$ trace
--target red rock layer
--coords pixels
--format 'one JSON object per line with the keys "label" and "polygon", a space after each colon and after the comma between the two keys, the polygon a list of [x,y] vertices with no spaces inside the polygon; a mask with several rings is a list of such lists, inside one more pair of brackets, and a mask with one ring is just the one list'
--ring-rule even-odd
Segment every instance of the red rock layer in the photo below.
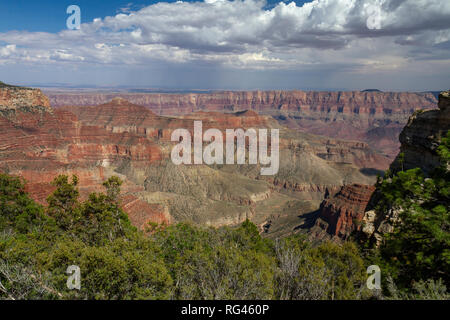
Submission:
{"label": "red rock layer", "polygon": [[227,114],[211,112],[198,112],[177,118],[164,117],[158,116],[147,108],[143,106],[135,105],[120,98],[115,98],[110,102],[97,106],[73,107],[72,106],[59,108],[58,110],[63,110],[74,113],[83,124],[91,126],[100,126],[111,132],[117,133],[124,132],[129,132],[141,135],[146,137],[164,141],[170,141],[172,132],[176,129],[183,128],[193,131],[194,120],[201,120],[203,125],[203,129],[214,128],[224,130],[228,128],[271,127],[269,118],[264,116],[260,116],[256,113],[251,111],[245,111],[231,114]]}
{"label": "red rock layer", "polygon": [[[85,199],[89,193],[101,191],[101,183],[108,178],[107,171],[109,166],[116,166],[125,161],[133,161],[134,166],[144,166],[162,159],[162,153],[159,146],[144,136],[130,132],[112,132],[102,127],[83,125],[74,114],[64,110],[52,110],[48,105],[48,100],[37,90],[22,89],[0,88],[0,97],[5,100],[1,101],[0,118],[0,171],[15,175],[20,175],[28,181],[27,188],[33,198],[44,205],[47,196],[55,189],[51,185],[52,180],[59,174],[76,174],[79,178],[79,186],[81,197]],[[163,221],[170,221],[167,217],[163,219],[163,211],[155,207],[143,205],[138,200],[132,204],[127,203],[132,214],[136,214],[135,210],[141,210],[140,214],[149,221],[159,222]],[[122,189],[124,194],[142,191],[143,187],[126,180]]]}
{"label": "red rock layer", "polygon": [[[192,129],[194,120],[202,120],[205,129],[212,127],[221,129],[239,127],[270,126],[266,122],[268,118],[259,116],[254,112],[244,112],[228,115],[201,112],[181,118],[170,118],[158,116],[145,107],[131,104],[123,99],[115,99],[109,103],[94,107],[72,108],[71,112],[63,108],[54,110],[35,107],[24,108],[19,105],[14,110],[13,117],[7,117],[0,113],[0,171],[22,176],[28,181],[27,188],[33,198],[42,204],[46,204],[46,199],[55,188],[50,184],[58,174],[77,175],[79,179],[79,188],[82,199],[86,199],[89,193],[102,191],[101,183],[108,178],[108,167],[118,167],[122,161],[131,161],[134,167],[145,166],[161,160],[164,156],[157,141],[170,141],[171,132],[178,128]],[[134,225],[143,230],[150,222],[170,224],[172,219],[166,208],[160,205],[146,203],[132,195],[144,190],[143,186],[138,186],[126,178],[122,189],[124,194],[122,205]],[[4,109],[10,111],[15,104],[9,103]],[[32,100],[31,104],[40,100]],[[26,105],[30,102],[20,102]]]}
{"label": "red rock layer", "polygon": [[345,186],[334,196],[323,201],[320,208],[316,225],[327,228],[326,230],[328,234],[344,239],[348,237],[353,231],[360,229],[361,225],[360,223],[364,215],[365,210],[376,187],[371,186],[355,184]]}
{"label": "red rock layer", "polygon": [[[166,117],[157,115],[145,107],[132,104],[120,98],[115,98],[110,102],[97,106],[88,106],[78,107],[68,106],[57,109],[73,112],[85,126],[100,126],[111,132],[117,133],[124,132],[129,132],[140,135],[155,141],[170,142],[171,134],[175,129],[182,128],[188,129],[193,135],[193,128],[194,120],[201,120],[204,131],[210,128],[216,128],[225,133],[225,129],[232,128],[268,128],[279,127],[278,123],[269,116],[259,115],[254,111],[244,111],[232,113],[206,112],[201,111],[177,117]],[[381,170],[386,170],[391,161],[382,155],[371,150],[367,143],[354,141],[346,141],[320,137],[316,137],[317,142],[314,147],[307,150],[328,161],[352,163],[361,168],[373,168]],[[280,143],[280,148],[296,148],[295,144],[291,146],[288,140],[282,139]]]}
{"label": "red rock layer", "polygon": [[132,224],[138,228],[143,231],[147,231],[151,223],[163,224],[168,225],[172,223],[172,219],[166,207],[164,207],[158,204],[150,204],[144,201],[139,199],[132,195],[125,195],[121,200],[122,209],[126,212]]}

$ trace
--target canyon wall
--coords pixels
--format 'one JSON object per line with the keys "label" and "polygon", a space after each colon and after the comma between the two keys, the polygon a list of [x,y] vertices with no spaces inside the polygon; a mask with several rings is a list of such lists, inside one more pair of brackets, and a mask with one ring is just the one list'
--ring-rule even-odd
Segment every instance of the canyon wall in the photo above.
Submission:
{"label": "canyon wall", "polygon": [[316,222],[316,226],[326,230],[328,234],[344,239],[348,238],[354,231],[360,230],[363,217],[367,206],[376,187],[365,185],[355,184],[351,185],[343,186],[339,192],[330,198],[323,201],[320,207]]}
{"label": "canyon wall", "polygon": [[[161,159],[161,150],[156,144],[144,138],[129,132],[112,133],[99,126],[87,126],[82,124],[73,113],[62,110],[53,110],[50,106],[48,99],[40,90],[2,85],[0,89],[0,172],[22,176],[28,181],[26,187],[35,200],[44,204],[47,197],[54,189],[50,182],[59,174],[76,174],[80,179],[79,187],[82,198],[86,198],[90,192],[97,192],[103,181],[113,174],[118,175],[108,167],[113,164],[117,165],[127,161],[132,161],[137,166],[154,162]],[[165,209],[158,206],[149,205],[134,196],[135,192],[143,191],[143,187],[124,179],[122,205],[126,208],[131,220],[141,228],[142,221],[170,222],[170,218]],[[135,218],[139,214],[139,219]]]}
{"label": "canyon wall", "polygon": [[[367,176],[356,168],[373,168],[388,166],[388,160],[372,150],[363,142],[347,141],[306,134],[280,126],[278,122],[269,116],[262,116],[253,111],[242,111],[231,113],[207,112],[201,111],[176,117],[159,116],[145,107],[133,104],[121,98],[115,98],[110,102],[96,106],[65,106],[57,109],[73,112],[84,125],[99,126],[110,132],[130,132],[138,134],[158,143],[163,151],[163,160],[155,165],[150,164],[145,168],[138,168],[132,163],[117,170],[136,183],[145,187],[145,191],[140,192],[140,197],[148,201],[162,203],[170,207],[170,211],[178,221],[185,219],[192,220],[202,224],[218,225],[223,224],[236,224],[248,218],[262,219],[255,207],[266,201],[270,201],[280,192],[291,192],[295,194],[294,198],[285,197],[283,201],[293,200],[299,198],[305,201],[316,201],[323,198],[324,194],[336,193],[342,185],[351,181],[373,181],[373,177]],[[203,129],[216,128],[224,132],[228,128],[280,128],[280,172],[274,177],[260,177],[258,166],[227,166],[212,168],[204,165],[196,166],[175,166],[168,161],[171,142],[171,132],[178,128],[185,128],[192,132],[194,120],[202,120]]]}
{"label": "canyon wall", "polygon": [[138,105],[146,106],[156,114],[161,115],[173,115],[177,116],[199,111],[232,112],[247,110],[252,110],[261,115],[269,115],[278,120],[281,124],[290,128],[310,133],[344,139],[363,141],[368,143],[370,147],[379,151],[393,160],[398,152],[399,145],[398,136],[410,116],[415,110],[436,108],[437,101],[434,95],[430,93],[363,92],[354,91],[350,92],[316,92],[294,91],[234,91],[207,93],[173,94],[143,93],[107,93],[83,92],[79,93],[47,91],[53,107],[70,106],[91,106],[105,103],[116,97],[120,97]]}
{"label": "canyon wall", "polygon": [[158,114],[166,114],[179,115],[201,110],[214,111],[231,111],[254,110],[258,112],[275,110],[294,111],[315,111],[328,113],[332,112],[348,114],[397,115],[407,114],[417,109],[435,107],[436,99],[432,93],[357,92],[316,92],[294,91],[242,91],[207,93],[173,94],[119,93],[76,93],[45,91],[51,100],[51,105],[55,107],[71,105],[76,106],[89,106],[103,104],[116,97],[120,97],[132,103],[149,107],[153,111]]}

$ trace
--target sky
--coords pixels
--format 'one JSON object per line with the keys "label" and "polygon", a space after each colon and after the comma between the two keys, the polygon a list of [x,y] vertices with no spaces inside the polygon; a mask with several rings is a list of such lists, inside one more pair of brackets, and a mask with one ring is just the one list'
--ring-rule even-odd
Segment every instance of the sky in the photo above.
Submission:
{"label": "sky", "polygon": [[[437,91],[450,88],[450,0],[323,0],[286,2],[255,0],[156,1],[86,0],[82,1],[70,0],[10,1],[0,0],[0,81],[13,84],[38,86],[113,87],[181,89],[213,89],[250,90],[257,89],[348,90],[379,89],[385,91]],[[69,30],[65,22],[70,16],[66,11],[70,5],[80,6],[81,24],[79,30]]]}

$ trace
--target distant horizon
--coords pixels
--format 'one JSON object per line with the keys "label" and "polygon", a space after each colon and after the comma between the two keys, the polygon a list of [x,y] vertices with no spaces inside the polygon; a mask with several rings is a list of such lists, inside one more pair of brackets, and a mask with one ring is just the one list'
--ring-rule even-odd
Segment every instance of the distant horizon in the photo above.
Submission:
{"label": "distant horizon", "polygon": [[[273,89],[267,88],[252,88],[244,89],[222,88],[186,88],[166,87],[128,86],[124,85],[118,86],[102,86],[88,85],[84,86],[80,85],[61,85],[47,84],[43,85],[33,84],[25,84],[24,86],[50,91],[54,90],[69,91],[83,90],[90,91],[106,91],[106,92],[114,90],[123,91],[131,93],[148,93],[181,92],[190,92],[194,93],[209,92],[218,92],[231,91],[235,92],[256,91],[300,91],[333,92],[367,92],[376,91],[384,93],[393,92],[430,93],[434,93],[448,91],[450,88],[423,90],[383,90],[376,88],[367,88],[365,89],[353,88],[278,88]],[[132,92],[133,90],[142,92]]]}
{"label": "distant horizon", "polygon": [[432,89],[428,90],[383,90],[376,88],[367,88],[363,89],[355,88],[278,88],[271,89],[253,88],[244,89],[222,88],[185,88],[169,87],[159,86],[161,87],[123,85],[113,86],[89,85],[56,84],[52,83],[48,84],[24,83],[13,83],[0,80],[0,82],[10,85],[27,87],[50,91],[75,91],[82,90],[96,92],[96,91],[115,92],[112,90],[124,91],[128,93],[176,93],[180,92],[187,93],[202,93],[231,91],[235,92],[256,91],[299,91],[332,92],[366,92],[375,91],[387,93],[390,92],[401,92],[424,93],[436,93],[450,90],[448,89],[441,89],[436,90]]}

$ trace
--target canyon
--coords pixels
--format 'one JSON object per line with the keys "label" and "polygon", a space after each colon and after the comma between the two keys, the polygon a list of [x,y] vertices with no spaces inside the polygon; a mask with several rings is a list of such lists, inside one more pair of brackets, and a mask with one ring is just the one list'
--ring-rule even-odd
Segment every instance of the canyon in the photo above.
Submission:
{"label": "canyon", "polygon": [[[372,185],[379,174],[388,167],[394,157],[396,133],[413,111],[422,108],[434,109],[436,100],[432,94],[360,92],[346,93],[328,92],[232,92],[192,94],[56,93],[44,95],[41,90],[1,85],[0,90],[0,171],[24,177],[27,181],[27,189],[36,200],[43,203],[53,189],[51,182],[58,174],[76,174],[80,179],[79,187],[82,198],[98,190],[102,182],[114,174],[123,180],[121,203],[134,225],[144,231],[150,222],[167,224],[184,221],[211,226],[234,225],[249,219],[259,226],[264,236],[275,237],[301,232],[346,235],[353,227],[352,220],[361,218],[363,204],[372,188],[365,188],[363,193],[351,185]],[[174,165],[170,159],[170,153],[175,143],[171,141],[171,134],[175,129],[184,128],[193,133],[195,120],[202,121],[204,129],[217,128],[222,131],[229,128],[280,129],[280,164],[278,173],[273,176],[260,175],[260,165]],[[352,205],[337,214],[333,211],[349,198]],[[328,211],[317,220],[317,211]],[[340,199],[335,205],[333,199]]]}
{"label": "canyon", "polygon": [[397,154],[399,146],[398,135],[406,124],[409,117],[414,111],[421,109],[432,109],[437,107],[437,98],[431,93],[391,92],[368,91],[330,92],[296,91],[229,91],[206,93],[173,94],[163,93],[92,92],[51,91],[47,90],[51,105],[57,108],[63,106],[91,106],[105,103],[116,97],[120,97],[134,104],[145,106],[158,115],[171,115],[176,116],[200,111],[217,112],[236,112],[246,110],[252,110],[261,115],[268,115],[278,120],[280,124],[303,132],[344,139],[361,141],[393,160]]}

